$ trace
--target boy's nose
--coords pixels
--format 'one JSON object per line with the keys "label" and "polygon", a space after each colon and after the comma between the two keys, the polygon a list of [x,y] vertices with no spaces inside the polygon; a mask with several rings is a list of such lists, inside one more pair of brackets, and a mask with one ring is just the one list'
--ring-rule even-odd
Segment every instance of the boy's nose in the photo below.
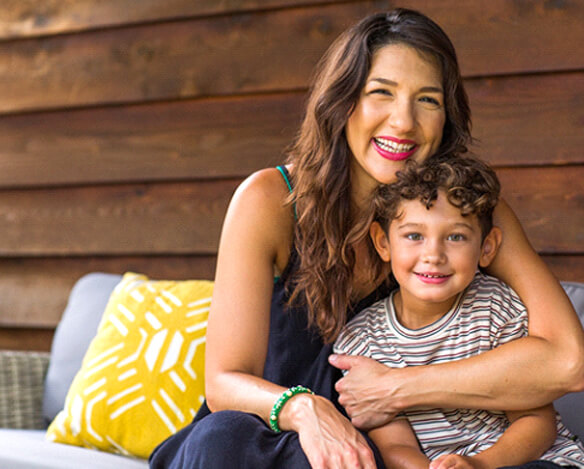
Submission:
{"label": "boy's nose", "polygon": [[440,243],[436,241],[429,241],[424,244],[423,261],[427,263],[438,264],[444,262],[445,258],[446,258],[445,253]]}

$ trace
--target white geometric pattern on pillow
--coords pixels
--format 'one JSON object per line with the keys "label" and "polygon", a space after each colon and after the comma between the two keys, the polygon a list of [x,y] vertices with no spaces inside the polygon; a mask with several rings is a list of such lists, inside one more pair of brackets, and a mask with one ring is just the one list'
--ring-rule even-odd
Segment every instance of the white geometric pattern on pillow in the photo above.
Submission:
{"label": "white geometric pattern on pillow", "polygon": [[147,457],[157,444],[190,422],[204,399],[204,363],[205,335],[212,290],[212,281],[150,281],[144,275],[126,274],[113,293],[95,338],[91,344],[82,366],[72,385],[66,400],[65,408],[53,422],[48,433],[56,441],[98,448],[104,450],[143,457]]}

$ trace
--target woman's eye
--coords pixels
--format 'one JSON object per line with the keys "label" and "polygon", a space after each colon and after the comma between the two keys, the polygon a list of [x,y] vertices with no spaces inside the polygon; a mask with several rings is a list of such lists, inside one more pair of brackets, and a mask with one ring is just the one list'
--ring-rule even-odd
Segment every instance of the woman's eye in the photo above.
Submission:
{"label": "woman's eye", "polygon": [[432,97],[426,96],[420,99],[422,102],[430,104],[434,106],[439,107],[441,106],[441,102],[437,99]]}
{"label": "woman's eye", "polygon": [[370,94],[378,94],[386,96],[391,96],[392,94],[389,90],[385,89],[375,89],[371,91]]}

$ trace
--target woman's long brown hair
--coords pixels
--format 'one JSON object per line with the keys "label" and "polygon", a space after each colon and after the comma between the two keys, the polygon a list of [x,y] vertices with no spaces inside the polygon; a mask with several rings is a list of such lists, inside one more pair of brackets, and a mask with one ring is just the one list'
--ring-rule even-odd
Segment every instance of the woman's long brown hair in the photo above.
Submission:
{"label": "woman's long brown hair", "polygon": [[[355,297],[353,289],[353,272],[355,261],[354,244],[366,235],[367,228],[356,219],[351,207],[351,191],[350,168],[352,154],[345,135],[345,128],[349,115],[357,102],[369,72],[372,58],[376,51],[389,44],[406,44],[435,59],[441,68],[445,98],[446,118],[441,145],[437,154],[465,152],[470,139],[470,111],[466,94],[463,87],[454,47],[440,27],[426,16],[411,10],[397,9],[390,12],[376,14],[365,18],[339,37],[322,58],[317,68],[303,121],[298,135],[288,153],[288,163],[292,165],[291,174],[294,189],[289,202],[295,202],[298,219],[295,228],[295,246],[300,258],[299,267],[290,280],[291,303],[300,303],[307,308],[309,324],[315,325],[326,342],[334,341],[347,319],[347,313]],[[379,264],[370,259],[371,282],[380,277]]]}

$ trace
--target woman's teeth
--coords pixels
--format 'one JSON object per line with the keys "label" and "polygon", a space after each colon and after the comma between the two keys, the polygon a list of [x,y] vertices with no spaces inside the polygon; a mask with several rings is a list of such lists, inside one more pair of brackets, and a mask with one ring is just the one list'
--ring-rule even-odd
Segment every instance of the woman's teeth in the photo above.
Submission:
{"label": "woman's teeth", "polygon": [[412,143],[405,144],[407,143],[397,143],[393,141],[377,138],[374,139],[378,146],[387,151],[394,153],[402,153],[407,152],[411,150],[416,146]]}

